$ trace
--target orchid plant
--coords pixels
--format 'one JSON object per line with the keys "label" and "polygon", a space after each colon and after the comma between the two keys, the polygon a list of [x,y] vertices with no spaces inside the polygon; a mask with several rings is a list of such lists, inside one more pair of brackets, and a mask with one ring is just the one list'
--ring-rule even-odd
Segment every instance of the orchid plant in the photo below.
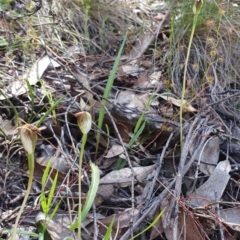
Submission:
{"label": "orchid plant", "polygon": [[28,158],[28,165],[29,173],[28,184],[25,196],[22,204],[17,216],[11,237],[12,240],[13,240],[17,239],[15,237],[18,224],[23,211],[30,193],[33,181],[34,167],[35,163],[34,162],[34,153],[36,145],[37,139],[37,135],[40,131],[38,128],[31,124],[24,124],[20,129],[20,136],[23,147],[27,154]]}

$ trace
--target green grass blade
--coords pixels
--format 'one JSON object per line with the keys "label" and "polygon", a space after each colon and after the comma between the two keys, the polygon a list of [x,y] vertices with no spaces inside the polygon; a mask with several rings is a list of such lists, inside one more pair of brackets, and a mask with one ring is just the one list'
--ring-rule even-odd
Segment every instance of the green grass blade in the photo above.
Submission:
{"label": "green grass blade", "polygon": [[50,219],[52,219],[56,213],[59,208],[60,205],[62,201],[60,201],[62,200],[58,201],[52,212],[50,216]]}
{"label": "green grass blade", "polygon": [[58,172],[56,172],[56,175],[55,175],[53,183],[52,183],[50,191],[47,202],[47,208],[49,212],[51,205],[55,190],[56,190],[57,181],[58,177]]}
{"label": "green grass blade", "polygon": [[45,187],[48,177],[50,169],[51,163],[51,161],[49,161],[43,173],[43,175],[41,181],[42,186],[40,198],[41,206],[44,213],[46,216],[48,213],[47,201],[44,191]]}
{"label": "green grass blade", "polygon": [[31,101],[31,111],[29,119],[28,117],[28,122],[29,122],[33,121],[31,120],[34,119],[34,95],[32,87],[29,82],[27,78],[26,82],[28,89],[29,94]]}
{"label": "green grass blade", "polygon": [[145,127],[146,123],[146,121],[144,121],[142,125],[138,130],[132,137],[129,143],[128,142],[128,147],[131,147],[132,145],[141,134],[143,131]]}
{"label": "green grass blade", "polygon": [[108,227],[107,231],[104,237],[104,240],[109,240],[111,236],[112,229],[114,222],[115,218],[114,216],[109,226]]}
{"label": "green grass blade", "polygon": [[43,122],[49,115],[53,110],[54,109],[58,106],[61,101],[66,97],[64,95],[63,97],[56,101],[55,104],[52,105],[46,112],[39,120],[36,125],[36,127],[40,127]]}
{"label": "green grass blade", "polygon": [[132,238],[129,240],[132,240],[143,234],[145,232],[154,226],[158,221],[164,212],[165,211],[165,207],[154,220],[151,224],[138,234],[136,235]]}
{"label": "green grass blade", "polygon": [[51,161],[50,160],[47,164],[47,165],[43,173],[41,181],[42,187],[42,191],[44,189],[47,181],[51,165]]}
{"label": "green grass blade", "polygon": [[[104,91],[104,94],[102,102],[103,106],[105,106],[106,106],[107,100],[109,97],[110,92],[114,81],[117,70],[118,65],[120,61],[121,56],[127,37],[127,32],[123,40],[123,42],[120,48],[117,56],[112,69],[109,77],[107,83],[106,87]],[[102,107],[100,110],[99,114],[98,123],[98,129],[101,130],[102,128],[105,111],[104,107]],[[101,134],[99,130],[96,135],[96,155],[97,153],[100,140],[100,136]]]}

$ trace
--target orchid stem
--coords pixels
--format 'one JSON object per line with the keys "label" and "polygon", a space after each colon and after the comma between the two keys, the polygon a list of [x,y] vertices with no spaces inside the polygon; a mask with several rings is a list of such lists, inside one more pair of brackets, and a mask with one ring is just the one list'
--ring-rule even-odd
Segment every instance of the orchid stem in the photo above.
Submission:
{"label": "orchid stem", "polygon": [[28,184],[25,196],[20,209],[17,216],[13,230],[11,239],[13,240],[17,239],[15,237],[19,221],[25,206],[30,193],[33,181],[34,169],[34,152],[30,154],[28,154],[28,159],[29,175]]}
{"label": "orchid stem", "polygon": [[87,134],[83,134],[82,139],[82,143],[80,151],[79,164],[79,199],[78,216],[78,240],[81,240],[81,177],[82,165],[84,152],[85,146],[87,139]]}

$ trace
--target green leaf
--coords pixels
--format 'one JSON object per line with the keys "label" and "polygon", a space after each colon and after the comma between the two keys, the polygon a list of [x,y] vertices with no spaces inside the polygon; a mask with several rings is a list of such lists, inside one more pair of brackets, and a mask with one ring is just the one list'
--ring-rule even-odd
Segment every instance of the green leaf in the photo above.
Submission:
{"label": "green leaf", "polygon": [[100,177],[100,173],[99,169],[96,165],[91,162],[90,161],[90,166],[92,170],[92,174],[91,175],[92,179],[89,191],[82,211],[81,216],[82,221],[84,220],[92,205],[94,201],[95,197],[97,193],[97,190],[99,185]]}
{"label": "green leaf", "polygon": [[48,207],[47,201],[44,191],[45,187],[48,177],[51,165],[51,161],[49,161],[44,171],[41,181],[42,186],[40,198],[41,206],[43,211],[45,215],[47,215],[49,210]]}
{"label": "green leaf", "polygon": [[[109,97],[110,91],[112,87],[115,77],[117,70],[118,65],[120,61],[121,56],[127,37],[127,32],[123,40],[123,42],[119,50],[118,54],[116,58],[112,69],[108,79],[106,87],[104,91],[104,97],[103,95],[102,105],[105,106],[106,106],[107,100]],[[102,128],[105,111],[104,107],[101,107],[99,112],[98,125],[98,129],[101,130]],[[100,140],[100,131],[98,131],[96,137],[96,153],[98,152],[98,148]]]}
{"label": "green leaf", "polygon": [[115,218],[114,216],[109,226],[108,227],[107,231],[104,237],[104,240],[109,240],[111,237],[112,228],[114,223]]}
{"label": "green leaf", "polygon": [[[87,215],[94,201],[95,197],[97,193],[97,191],[100,179],[100,173],[99,169],[94,163],[90,162],[90,166],[92,170],[91,178],[92,178],[91,184],[89,189],[85,203],[81,212],[81,220],[83,221]],[[70,226],[70,230],[74,230],[74,229],[78,228],[79,223],[78,219]]]}
{"label": "green leaf", "polygon": [[43,122],[49,115],[53,110],[54,109],[56,108],[65,97],[64,95],[63,97],[62,97],[53,104],[47,111],[39,120],[36,125],[36,127],[42,126],[41,125]]}
{"label": "green leaf", "polygon": [[151,224],[142,231],[136,235],[132,238],[129,240],[132,240],[143,234],[145,232],[154,226],[158,221],[164,212],[165,211],[165,207],[154,220]]}
{"label": "green leaf", "polygon": [[134,132],[134,134],[129,143],[128,142],[128,147],[131,147],[132,145],[141,134],[143,131],[145,127],[146,121],[144,121],[142,125],[138,130],[135,134]]}
{"label": "green leaf", "polygon": [[57,172],[54,178],[54,180],[51,186],[50,192],[47,200],[47,208],[49,212],[52,202],[52,198],[53,200],[54,193],[56,189],[57,182],[58,176],[58,172]]}

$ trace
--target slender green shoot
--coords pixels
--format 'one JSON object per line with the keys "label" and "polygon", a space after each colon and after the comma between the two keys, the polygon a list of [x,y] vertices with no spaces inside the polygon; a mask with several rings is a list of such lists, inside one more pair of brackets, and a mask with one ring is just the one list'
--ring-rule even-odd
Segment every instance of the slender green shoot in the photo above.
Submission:
{"label": "slender green shoot", "polygon": [[45,95],[47,98],[50,105],[50,107],[52,110],[52,115],[55,122],[55,124],[57,120],[57,116],[55,108],[55,103],[53,99],[52,93],[46,89],[46,88],[43,81],[40,81],[41,85],[42,88],[45,94]]}
{"label": "slender green shoot", "polygon": [[[51,206],[53,199],[54,194],[56,189],[58,176],[58,171],[55,176],[52,184],[50,190],[48,198],[46,196],[44,192],[45,187],[47,182],[50,170],[51,164],[52,164],[51,160],[50,160],[47,165],[45,170],[44,171],[42,178],[42,186],[40,198],[41,200],[41,205],[44,215],[47,216],[49,215],[49,212],[51,208]],[[52,216],[53,218],[53,215]]]}
{"label": "slender green shoot", "polygon": [[132,240],[143,234],[145,232],[151,228],[157,223],[164,212],[165,211],[165,207],[154,220],[149,226],[139,233],[130,239],[131,240]]}
{"label": "slender green shoot", "polygon": [[[127,32],[126,35],[124,37],[122,44],[120,48],[112,69],[109,77],[107,83],[106,87],[104,91],[104,97],[103,95],[102,105],[105,106],[106,106],[107,102],[107,100],[109,97],[110,92],[114,81],[117,70],[118,64],[119,64],[122,52],[127,38]],[[96,135],[96,147],[95,158],[96,158],[100,141],[100,136],[101,136],[100,132],[102,128],[105,111],[104,107],[103,106],[100,110],[99,114],[98,123],[98,128],[99,130]]]}
{"label": "slender green shoot", "polygon": [[56,189],[58,176],[58,171],[55,176],[52,184],[50,190],[48,198],[46,196],[44,190],[50,174],[50,169],[52,162],[51,160],[50,160],[47,165],[45,170],[44,171],[41,182],[42,186],[40,198],[41,206],[45,217],[45,221],[41,223],[41,224],[38,229],[39,230],[39,234],[44,237],[46,230],[47,223],[47,219],[51,220],[55,214],[59,207],[59,204],[62,202],[60,201],[58,202],[54,208],[49,218],[49,214],[51,207],[52,203],[54,194]]}
{"label": "slender green shoot", "polygon": [[38,128],[43,122],[49,115],[53,110],[54,109],[56,108],[65,97],[64,95],[63,97],[62,97],[54,103],[55,104],[51,106],[39,120],[36,125]]}
{"label": "slender green shoot", "polygon": [[[143,111],[138,120],[134,129],[134,131],[130,141],[127,146],[129,148],[130,148],[142,133],[145,128],[146,122],[148,120],[144,120],[144,117],[146,112],[150,106],[152,102],[156,100],[158,97],[153,98],[153,93],[148,100],[148,101]],[[126,161],[120,158],[119,158],[116,164],[116,169],[121,169],[125,166],[126,162]]]}
{"label": "slender green shoot", "polygon": [[[31,232],[20,229],[17,229],[16,232],[17,234],[26,236],[30,236],[30,237],[34,238],[34,239],[39,237],[39,234],[35,233],[31,231]],[[1,231],[1,235],[10,234],[12,233],[12,230],[8,229],[4,229]],[[2,239],[4,238],[0,238],[0,240],[6,240],[6,238]]]}
{"label": "slender green shoot", "polygon": [[81,187],[82,165],[85,147],[87,140],[87,135],[90,130],[91,130],[92,122],[92,118],[90,113],[84,111],[76,114],[78,126],[83,135],[82,136],[82,142],[80,151],[79,162],[79,176],[78,180],[79,192],[79,198],[78,215],[78,219],[71,225],[70,230],[75,230],[73,229],[78,228],[78,239],[80,240],[81,238],[81,226],[82,220],[84,217],[82,214],[81,192]]}
{"label": "slender green shoot", "polygon": [[195,31],[197,23],[198,17],[200,13],[203,4],[203,0],[197,1],[199,0],[196,0],[196,1],[193,7],[193,11],[194,15],[193,24],[189,41],[189,43],[186,57],[184,69],[183,83],[182,90],[181,98],[180,111],[180,145],[182,150],[183,132],[183,117],[184,103],[183,105],[186,90],[187,70],[190,54],[192,42],[193,42],[193,38]]}
{"label": "slender green shoot", "polygon": [[91,183],[87,196],[86,200],[81,213],[81,217],[82,221],[85,219],[94,201],[95,197],[97,193],[97,190],[99,185],[100,177],[100,173],[99,169],[94,163],[90,162],[90,166],[92,171],[91,178]]}
{"label": "slender green shoot", "polygon": [[104,237],[104,240],[110,240],[111,238],[111,234],[114,222],[115,218],[114,216],[112,220],[113,221],[111,221],[109,226],[108,227],[107,231]]}
{"label": "slender green shoot", "polygon": [[13,240],[17,239],[15,237],[17,228],[20,218],[22,214],[28,198],[30,193],[33,181],[34,165],[34,153],[30,153],[32,154],[28,154],[28,163],[29,173],[28,184],[25,196],[22,204],[17,216],[13,230],[12,237],[11,239]]}
{"label": "slender green shoot", "polygon": [[31,111],[29,119],[28,117],[28,122],[31,122],[34,117],[35,113],[34,115],[34,100],[35,98],[34,93],[32,87],[29,82],[27,78],[26,82],[28,89],[29,94],[31,101]]}

